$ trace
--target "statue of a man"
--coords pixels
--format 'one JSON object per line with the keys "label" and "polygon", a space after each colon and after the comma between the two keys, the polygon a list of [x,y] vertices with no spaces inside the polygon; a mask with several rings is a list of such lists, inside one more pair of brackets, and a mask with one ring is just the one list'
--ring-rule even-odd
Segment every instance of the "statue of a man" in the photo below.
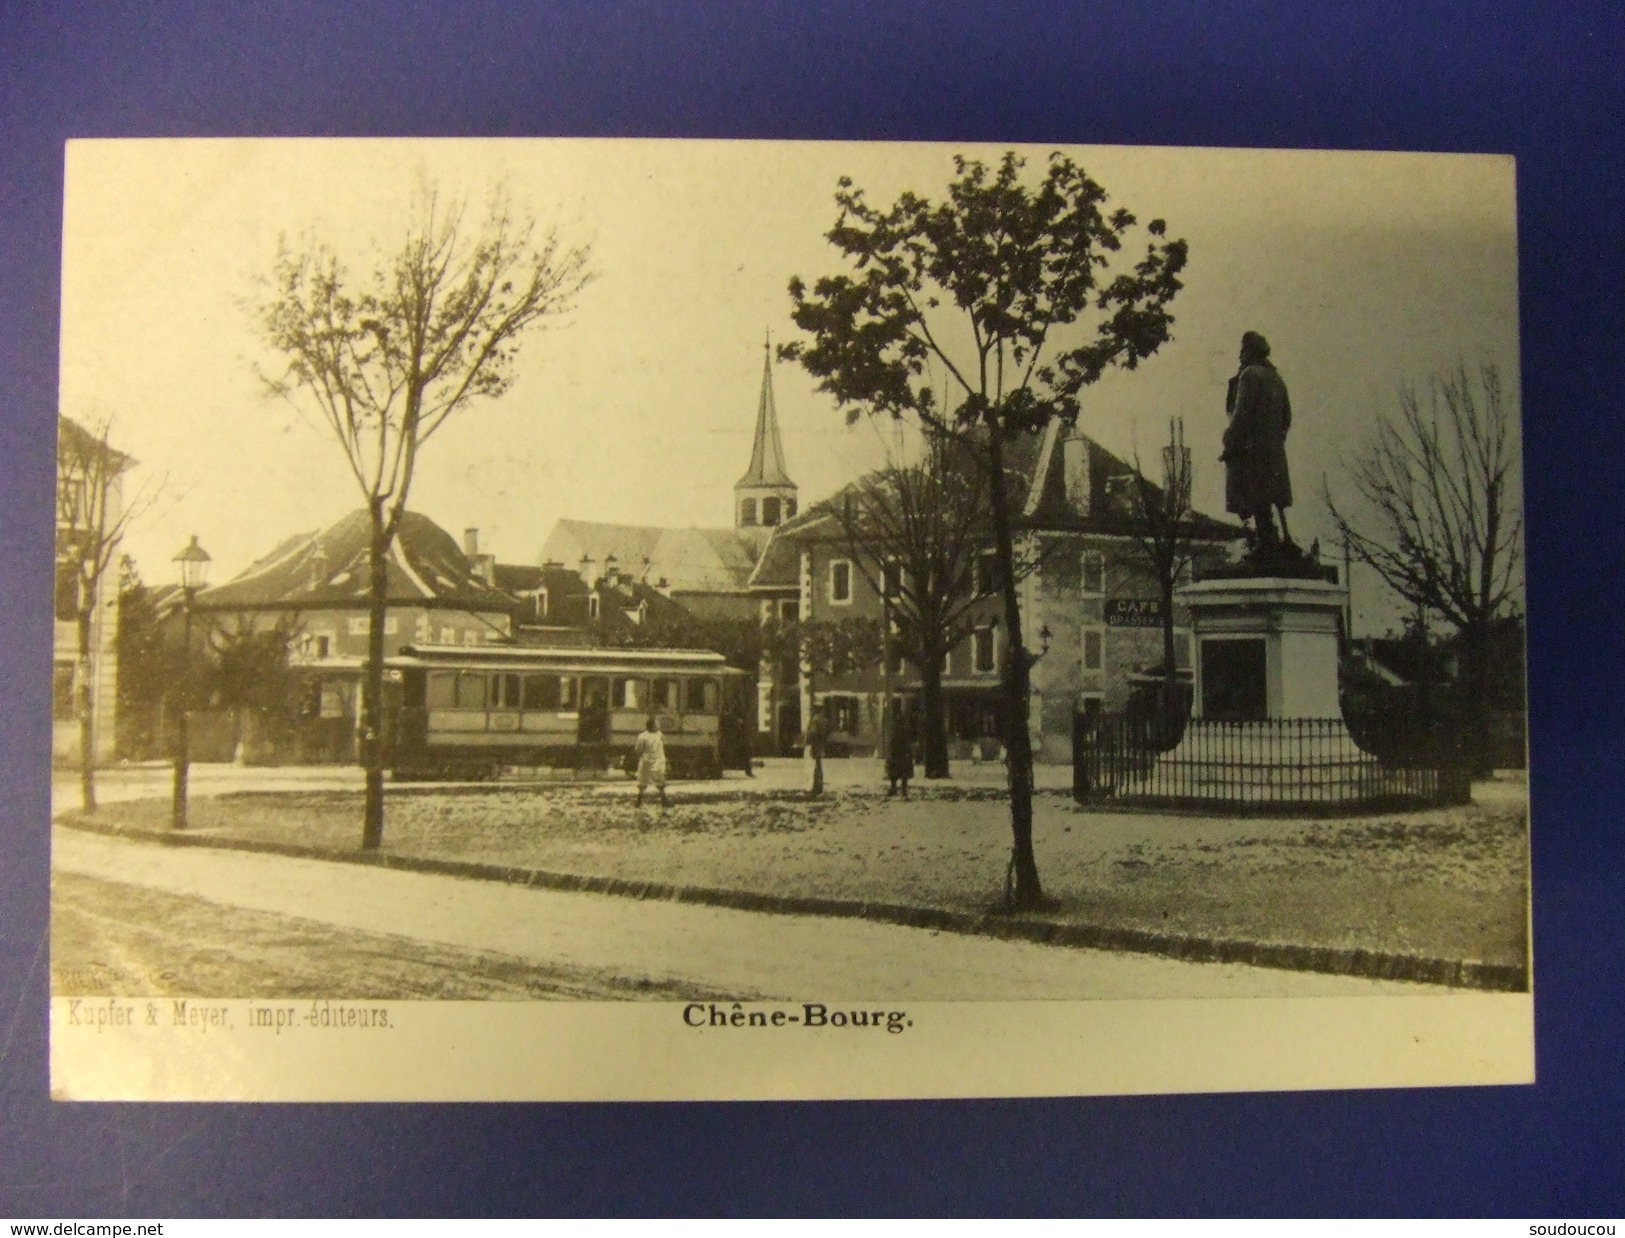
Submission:
{"label": "statue of a man", "polygon": [[1278,543],[1272,512],[1279,512],[1282,536],[1291,545],[1285,510],[1293,502],[1284,442],[1292,420],[1287,386],[1269,359],[1270,346],[1262,335],[1250,330],[1242,336],[1238,372],[1229,382],[1226,405],[1229,419],[1223,438],[1222,462],[1226,464],[1226,509],[1251,523],[1255,547],[1272,547]]}

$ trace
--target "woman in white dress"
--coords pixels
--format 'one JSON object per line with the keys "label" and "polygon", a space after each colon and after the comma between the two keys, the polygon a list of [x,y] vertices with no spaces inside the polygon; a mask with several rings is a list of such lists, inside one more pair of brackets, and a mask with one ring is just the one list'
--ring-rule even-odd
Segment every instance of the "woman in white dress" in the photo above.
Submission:
{"label": "woman in white dress", "polygon": [[636,804],[641,807],[646,789],[652,784],[658,791],[662,808],[669,806],[665,788],[667,765],[664,743],[657,718],[650,716],[646,721],[645,729],[638,735],[635,746],[638,786]]}

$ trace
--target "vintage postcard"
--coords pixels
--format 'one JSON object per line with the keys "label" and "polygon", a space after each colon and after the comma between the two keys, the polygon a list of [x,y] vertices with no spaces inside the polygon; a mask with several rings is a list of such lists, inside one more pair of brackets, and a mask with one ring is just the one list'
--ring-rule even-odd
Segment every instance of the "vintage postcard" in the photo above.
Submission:
{"label": "vintage postcard", "polygon": [[1155,148],[597,140],[74,141],[66,152],[54,647],[51,1085],[60,1100],[714,1099],[1011,1096],[1523,1083],[1533,1079],[1515,178],[1506,157]]}

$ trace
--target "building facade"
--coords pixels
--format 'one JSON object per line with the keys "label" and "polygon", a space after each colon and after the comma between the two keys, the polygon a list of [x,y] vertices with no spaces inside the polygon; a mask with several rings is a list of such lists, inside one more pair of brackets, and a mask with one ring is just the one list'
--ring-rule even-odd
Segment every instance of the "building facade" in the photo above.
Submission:
{"label": "building facade", "polygon": [[115,753],[119,584],[116,543],[125,518],[124,481],[135,461],[70,419],[58,417],[57,498],[53,619],[52,760],[77,763],[81,756],[82,713],[88,709],[93,752],[98,763],[111,759]]}
{"label": "building facade", "polygon": [[[1037,760],[1068,762],[1075,715],[1124,712],[1163,684],[1163,619],[1156,580],[1141,542],[1134,469],[1086,436],[1056,426],[1011,446],[1009,457],[1022,503],[1016,525],[1019,561],[1028,566],[1018,583],[1024,641],[1033,655],[1029,720]],[[870,553],[854,548],[845,524],[825,504],[777,528],[751,580],[762,621],[829,623],[856,620],[891,629]],[[762,744],[791,751],[814,708],[825,711],[834,751],[874,752],[880,743],[884,699],[889,688],[904,708],[912,708],[920,689],[919,669],[887,647],[871,666],[831,674],[790,655],[765,661],[758,687],[758,727]],[[1003,705],[1000,687],[1008,651],[991,538],[977,556],[971,587],[980,595],[967,610],[968,634],[947,653],[941,681],[951,754],[960,759],[995,758],[1001,751]],[[1221,562],[1242,534],[1241,528],[1196,513],[1189,524],[1196,562]],[[1175,604],[1175,670],[1188,683],[1191,663],[1189,614]]]}
{"label": "building facade", "polygon": [[[196,618],[219,638],[281,627],[288,635],[289,664],[296,673],[303,700],[300,723],[292,740],[294,760],[353,761],[361,682],[371,626],[368,599],[370,520],[365,510],[353,512],[329,528],[289,538],[234,579],[199,593],[193,605]],[[387,562],[386,657],[411,644],[476,646],[511,640],[515,610],[525,603],[495,586],[495,561],[479,552],[474,530],[463,546],[426,516],[410,511],[403,518]]]}

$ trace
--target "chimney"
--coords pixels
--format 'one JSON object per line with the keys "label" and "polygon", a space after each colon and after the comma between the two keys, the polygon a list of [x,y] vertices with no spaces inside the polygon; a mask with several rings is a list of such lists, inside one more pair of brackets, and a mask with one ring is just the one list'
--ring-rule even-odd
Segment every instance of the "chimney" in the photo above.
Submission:
{"label": "chimney", "polygon": [[479,549],[479,528],[466,528],[464,532],[463,550],[469,563],[471,574],[489,588],[495,588],[495,556],[491,554],[482,554]]}

